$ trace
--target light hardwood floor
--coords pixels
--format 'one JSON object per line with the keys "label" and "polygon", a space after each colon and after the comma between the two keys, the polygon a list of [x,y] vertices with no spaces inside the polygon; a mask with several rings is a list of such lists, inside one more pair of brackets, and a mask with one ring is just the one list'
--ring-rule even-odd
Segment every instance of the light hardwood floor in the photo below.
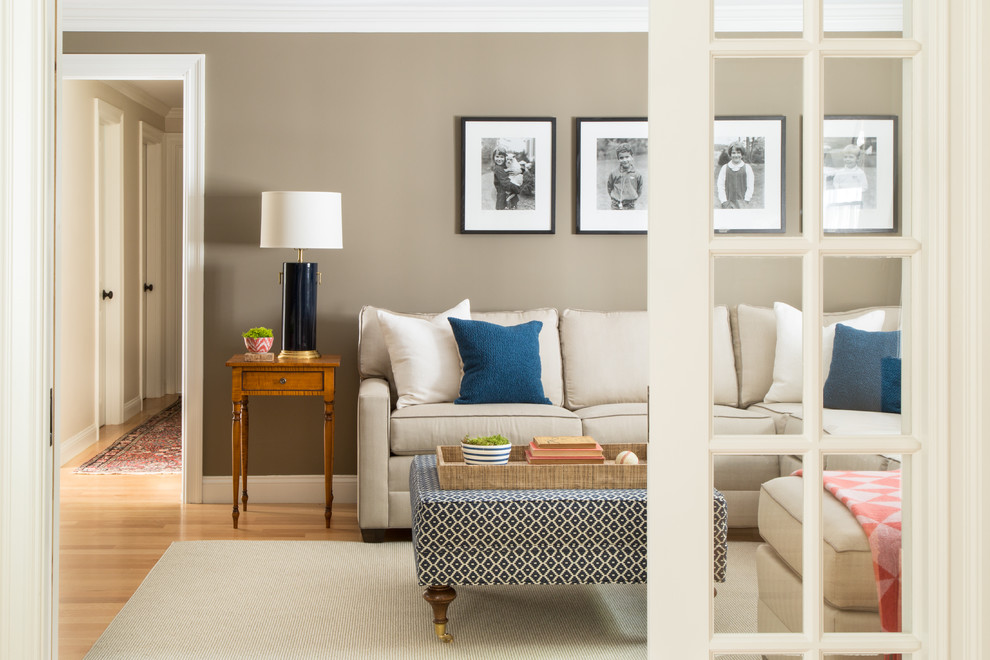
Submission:
{"label": "light hardwood floor", "polygon": [[[361,542],[356,517],[356,504],[334,504],[331,529],[324,528],[323,504],[257,504],[250,501],[248,511],[241,513],[238,530],[232,529],[230,504],[181,504],[181,475],[105,475],[75,474],[71,471],[139,423],[175,400],[174,396],[145,401],[145,410],[124,424],[102,429],[100,440],[60,469],[60,497],[58,657],[63,660],[82,658],[173,541],[228,539],[253,540],[327,540]],[[236,579],[236,567],[231,567],[231,579]]]}

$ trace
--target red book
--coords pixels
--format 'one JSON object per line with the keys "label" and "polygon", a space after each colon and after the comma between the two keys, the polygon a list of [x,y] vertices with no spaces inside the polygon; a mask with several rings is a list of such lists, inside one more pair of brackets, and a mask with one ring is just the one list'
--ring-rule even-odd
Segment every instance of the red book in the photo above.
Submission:
{"label": "red book", "polygon": [[597,442],[590,448],[580,448],[548,446],[541,447],[537,445],[535,441],[531,441],[528,451],[534,458],[552,458],[575,457],[593,457],[591,458],[603,457],[602,448]]}
{"label": "red book", "polygon": [[528,463],[533,464],[604,464],[604,457],[600,455],[594,456],[595,455],[584,457],[572,456],[553,458],[540,458],[532,456],[528,447],[526,448],[526,456]]}

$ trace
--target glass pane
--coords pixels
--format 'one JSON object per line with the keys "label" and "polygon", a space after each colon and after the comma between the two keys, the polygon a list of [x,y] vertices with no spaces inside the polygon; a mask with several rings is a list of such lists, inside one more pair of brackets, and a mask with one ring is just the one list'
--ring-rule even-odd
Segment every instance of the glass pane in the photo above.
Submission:
{"label": "glass pane", "polygon": [[800,36],[803,29],[803,0],[775,0],[763,3],[755,3],[751,0],[714,0],[713,11],[714,31],[716,38],[750,38],[769,37],[780,38]]}
{"label": "glass pane", "polygon": [[[714,414],[713,429],[715,434],[749,435],[791,433],[801,433],[801,334],[799,325],[795,342],[779,342],[777,328],[781,317],[792,318],[801,305],[801,260],[795,257],[717,257],[714,263],[714,293],[712,370]],[[776,354],[778,347],[787,354],[778,361]]]}
{"label": "glass pane", "polygon": [[717,58],[715,64],[712,188],[713,226],[716,232],[799,233],[800,191],[800,121],[802,113],[802,91],[803,72],[801,60],[786,58]]}
{"label": "glass pane", "polygon": [[713,601],[714,633],[801,632],[801,585],[798,576],[801,572],[800,525],[793,521],[801,519],[803,494],[800,477],[789,476],[802,465],[800,457],[788,455],[714,455],[713,460],[714,485],[727,504],[728,543],[723,582],[719,582],[717,572]]}
{"label": "glass pane", "polygon": [[908,27],[910,12],[905,10],[905,0],[872,0],[868,2],[851,2],[847,0],[823,0],[823,29],[826,37],[890,38],[906,36],[909,32]]}
{"label": "glass pane", "polygon": [[902,507],[910,502],[902,501],[902,457],[898,455],[868,454],[843,455],[833,454],[823,456],[824,482],[821,511],[822,519],[823,612],[825,632],[902,632],[902,625]]}
{"label": "glass pane", "polygon": [[757,654],[753,655],[749,654],[718,654],[714,656],[717,660],[800,660],[804,657],[800,655],[775,655]]}
{"label": "glass pane", "polygon": [[824,95],[822,223],[825,233],[901,233],[901,209],[909,207],[899,192],[905,189],[902,163],[906,161],[902,136],[906,134],[903,120],[905,64],[901,59],[868,58],[827,58],[824,69]]}
{"label": "glass pane", "polygon": [[866,653],[854,654],[847,653],[843,654],[827,654],[823,656],[824,660],[910,660],[915,656],[912,654],[880,654]]}
{"label": "glass pane", "polygon": [[826,257],[824,261],[823,328],[823,402],[822,421],[824,432],[833,435],[895,434],[903,432],[902,409],[907,413],[907,406],[902,406],[902,383],[908,382],[903,359],[902,319],[906,317],[902,292],[909,280],[907,264],[902,258],[862,257]]}

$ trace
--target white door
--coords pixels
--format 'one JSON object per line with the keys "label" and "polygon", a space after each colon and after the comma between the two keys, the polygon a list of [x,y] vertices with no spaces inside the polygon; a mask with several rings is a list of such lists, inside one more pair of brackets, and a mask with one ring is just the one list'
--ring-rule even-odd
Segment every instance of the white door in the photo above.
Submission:
{"label": "white door", "polygon": [[[874,17],[855,14],[856,4],[813,0],[779,0],[770,12],[742,12],[726,24],[716,12],[735,7],[718,2],[650,3],[650,200],[664,200],[663,208],[650,208],[651,464],[677,468],[650,471],[650,657],[703,658],[766,657],[772,660],[926,655],[944,577],[928,540],[941,523],[929,517],[930,503],[946,501],[930,438],[938,436],[933,405],[945,374],[930,367],[944,343],[937,326],[938,261],[944,249],[932,209],[935,175],[944,151],[924,128],[936,123],[931,53],[946,38],[935,19],[938,2],[896,3],[896,23],[869,24]],[[893,580],[874,581],[867,547],[864,580],[835,562],[834,520],[851,521],[853,536],[869,534],[823,486],[824,470],[898,479],[904,526],[891,549],[902,595],[898,603],[883,600]],[[732,487],[722,470],[734,464],[736,480],[765,469],[758,490],[740,494],[731,507],[746,508],[745,497],[759,495],[756,578],[750,627],[717,627],[716,614],[724,605],[714,593],[712,566],[712,487]],[[878,326],[860,330],[873,358],[880,340],[893,342],[888,357],[898,361],[900,414],[834,398],[830,384],[861,368],[857,383],[881,386],[881,366],[851,359],[847,330],[822,330],[841,311],[859,319],[858,307],[881,308]],[[719,364],[716,355],[738,364],[735,406],[771,420],[761,430],[720,433],[713,409]],[[716,305],[728,307],[742,347],[720,352]],[[865,604],[835,603],[836,585],[879,603],[868,617]],[[753,319],[761,319],[762,358],[750,353]],[[861,180],[854,199],[837,198],[842,178]],[[732,161],[728,199],[719,195],[726,161]],[[853,367],[835,361],[840,353]]]}
{"label": "white door", "polygon": [[139,125],[141,155],[139,179],[141,190],[140,208],[142,217],[143,280],[141,284],[143,308],[143,398],[157,398],[166,394],[164,354],[165,312],[164,300],[168,290],[164,278],[165,265],[164,258],[166,248],[163,218],[164,203],[163,192],[164,173],[163,132],[142,121]]}
{"label": "white door", "polygon": [[123,136],[123,114],[121,110],[100,99],[95,99],[96,158],[95,169],[96,206],[99,238],[97,249],[100,289],[94,293],[94,303],[99,305],[100,330],[98,334],[99,375],[98,424],[118,424],[124,421],[123,371],[124,367],[123,334],[124,285],[123,278]]}

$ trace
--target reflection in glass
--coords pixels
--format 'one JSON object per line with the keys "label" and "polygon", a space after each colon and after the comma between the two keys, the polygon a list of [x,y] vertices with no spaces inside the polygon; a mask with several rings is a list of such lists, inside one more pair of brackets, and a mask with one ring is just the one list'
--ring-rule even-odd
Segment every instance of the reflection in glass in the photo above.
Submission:
{"label": "reflection in glass", "polygon": [[822,127],[822,226],[825,233],[903,233],[907,217],[909,183],[910,126],[904,123],[903,110],[909,104],[905,94],[908,88],[902,83],[909,73],[909,63],[899,58],[865,58],[827,57],[824,62],[824,117]]}
{"label": "reflection in glass", "polygon": [[907,24],[910,12],[904,12],[904,0],[872,0],[868,3],[858,3],[845,0],[823,0],[823,30],[826,37],[849,37],[898,38],[908,34]]}
{"label": "reflection in glass", "polygon": [[833,435],[896,434],[902,433],[902,387],[903,345],[902,332],[904,313],[902,297],[902,283],[907,275],[904,261],[899,258],[857,257],[827,257],[824,261],[824,318],[822,375],[823,383],[823,403],[822,420],[824,432]]}
{"label": "reflection in glass", "polygon": [[[717,591],[713,603],[715,633],[739,633],[801,631],[800,609],[801,593],[800,580],[794,580],[795,570],[800,573],[801,562],[800,543],[796,547],[787,534],[795,526],[793,515],[800,516],[803,499],[800,477],[789,476],[802,465],[799,457],[788,455],[714,455],[713,460],[713,482],[728,504],[728,550],[724,582],[716,585]],[[798,613],[796,619],[789,616],[794,610]],[[776,570],[775,562],[781,562],[780,571]]]}
{"label": "reflection in glass", "polygon": [[822,513],[823,555],[823,595],[826,632],[902,632],[901,566],[902,560],[902,493],[900,456],[875,454],[835,455],[824,456]]}

